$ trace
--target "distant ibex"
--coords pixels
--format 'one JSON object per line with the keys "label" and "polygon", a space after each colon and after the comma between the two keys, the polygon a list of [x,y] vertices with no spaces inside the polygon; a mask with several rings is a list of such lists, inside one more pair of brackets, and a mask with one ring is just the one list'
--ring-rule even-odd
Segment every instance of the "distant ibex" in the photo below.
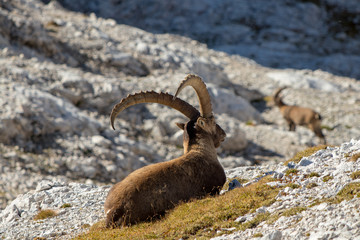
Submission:
{"label": "distant ibex", "polygon": [[283,87],[276,90],[274,96],[274,100],[275,104],[279,107],[281,113],[287,122],[289,126],[289,131],[295,131],[296,125],[306,126],[313,131],[315,135],[319,137],[322,144],[326,144],[326,141],[321,129],[321,115],[313,110],[309,108],[302,107],[291,105],[286,105],[282,100],[280,96],[280,92],[288,87]]}
{"label": "distant ibex", "polygon": [[[135,171],[130,174],[111,188],[106,199],[104,207],[107,227],[116,227],[133,224],[160,216],[177,204],[193,198],[199,198],[208,195],[218,194],[226,179],[224,170],[217,158],[216,149],[225,138],[226,134],[220,126],[216,124],[212,111],[211,100],[205,84],[199,76],[189,74],[180,85],[175,96],[166,93],[142,92],[129,95],[114,107],[111,114],[111,124],[114,129],[114,120],[119,113],[130,106],[141,103],[159,103],[168,106],[181,112],[190,119],[187,123],[176,123],[184,132],[183,139],[184,153],[181,157],[168,161],[146,166]],[[176,97],[185,86],[192,86],[195,90],[199,100],[200,112],[190,104]]]}

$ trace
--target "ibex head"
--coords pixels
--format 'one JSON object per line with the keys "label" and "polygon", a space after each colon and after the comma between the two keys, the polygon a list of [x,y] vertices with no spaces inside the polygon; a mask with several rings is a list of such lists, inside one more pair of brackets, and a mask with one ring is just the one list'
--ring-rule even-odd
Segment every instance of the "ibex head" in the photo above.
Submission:
{"label": "ibex head", "polygon": [[[206,133],[212,138],[215,148],[219,147],[221,142],[223,142],[226,136],[224,131],[215,121],[212,111],[211,99],[205,84],[199,76],[189,74],[181,83],[176,92],[175,96],[167,93],[157,93],[153,91],[147,92],[142,92],[130,95],[121,100],[121,102],[115,105],[110,116],[112,128],[115,129],[114,124],[114,120],[119,113],[130,106],[141,103],[157,103],[165,105],[177,110],[187,116],[190,120],[187,124],[183,123],[177,123],[178,127],[184,130],[184,152],[186,153],[185,149],[187,149],[191,143],[188,139],[195,139],[191,137],[195,129],[197,134]],[[177,96],[186,86],[190,86],[194,88],[199,99],[200,111],[196,110],[193,106],[177,97]],[[186,129],[184,125],[188,125]]]}
{"label": "ibex head", "polygon": [[[181,91],[187,86],[193,87],[196,92],[199,101],[200,109],[200,116],[196,120],[195,128],[198,133],[206,133],[210,135],[213,141],[215,148],[219,147],[221,142],[223,142],[226,136],[224,131],[215,121],[212,110],[211,99],[205,84],[200,77],[195,75],[189,74],[181,83],[176,92],[174,98],[176,98]],[[184,136],[184,145],[185,147],[186,134],[189,134],[189,129],[186,129]],[[178,124],[179,127],[184,130],[184,125]],[[191,126],[190,121],[187,125]],[[200,137],[196,139],[201,139]]]}
{"label": "ibex head", "polygon": [[284,87],[278,88],[275,93],[273,98],[276,105],[276,106],[280,107],[286,104],[283,102],[281,97],[280,94],[283,90],[287,88],[286,86]]}

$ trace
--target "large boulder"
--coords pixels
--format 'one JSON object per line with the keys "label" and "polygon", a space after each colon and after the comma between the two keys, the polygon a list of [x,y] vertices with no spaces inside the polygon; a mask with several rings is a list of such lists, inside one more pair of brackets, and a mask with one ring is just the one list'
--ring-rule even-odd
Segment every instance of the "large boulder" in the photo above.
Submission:
{"label": "large boulder", "polygon": [[45,141],[46,137],[51,136],[51,134],[74,134],[90,136],[98,133],[101,125],[95,120],[84,114],[68,101],[54,96],[46,92],[29,87],[14,85],[5,88],[1,88],[0,92],[2,97],[0,106],[2,110],[1,114],[0,131],[0,139],[3,143],[12,144],[16,144],[22,147],[27,147],[35,141]]}

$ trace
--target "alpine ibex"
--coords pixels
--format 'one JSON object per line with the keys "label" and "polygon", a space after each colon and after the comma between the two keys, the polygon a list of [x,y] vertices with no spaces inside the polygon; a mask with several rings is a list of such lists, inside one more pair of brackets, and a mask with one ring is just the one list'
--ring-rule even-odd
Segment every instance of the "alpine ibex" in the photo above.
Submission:
{"label": "alpine ibex", "polygon": [[277,89],[274,95],[274,102],[279,108],[282,115],[287,122],[289,126],[289,131],[295,131],[296,125],[306,126],[316,134],[320,139],[321,143],[326,144],[325,136],[323,134],[321,128],[321,115],[313,110],[309,108],[302,107],[291,105],[286,105],[282,100],[280,96],[281,91],[288,87],[283,87],[278,89]]}
{"label": "alpine ibex", "polygon": [[[129,95],[114,107],[111,114],[111,124],[114,129],[114,120],[119,113],[130,106],[141,103],[159,103],[168,106],[181,112],[190,119],[187,123],[176,123],[184,132],[183,139],[184,155],[172,160],[146,166],[135,171],[130,174],[111,188],[106,199],[104,207],[107,227],[115,227],[133,224],[160,216],[177,204],[193,198],[199,198],[209,194],[213,195],[218,193],[226,180],[224,170],[217,158],[216,149],[225,138],[226,134],[223,130],[215,121],[212,111],[211,99],[204,82],[197,75],[188,75],[180,85],[175,96],[166,93],[142,92]],[[185,86],[192,86],[195,90],[199,100],[200,112],[190,104],[176,97]]]}

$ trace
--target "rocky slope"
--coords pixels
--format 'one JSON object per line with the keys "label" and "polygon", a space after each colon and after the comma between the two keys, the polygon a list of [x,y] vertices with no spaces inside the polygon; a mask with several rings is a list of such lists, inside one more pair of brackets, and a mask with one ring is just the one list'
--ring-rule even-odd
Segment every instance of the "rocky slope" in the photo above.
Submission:
{"label": "rocky slope", "polygon": [[[279,164],[268,166],[240,167],[226,171],[229,178],[237,177],[249,179],[249,185],[263,176],[270,175],[279,180],[268,184],[281,186],[291,182],[298,187],[287,187],[280,191],[274,203],[269,206],[260,207],[256,212],[241,216],[235,220],[243,222],[250,221],[259,214],[268,213],[282,216],[272,223],[262,222],[257,227],[248,229],[242,232],[235,232],[230,235],[225,235],[230,229],[222,230],[224,235],[213,239],[261,239],[265,240],[296,239],[358,239],[360,235],[360,216],[359,212],[360,202],[359,194],[360,184],[360,141],[353,140],[338,147],[330,147],[319,151],[308,157],[304,157],[299,163]],[[19,196],[6,207],[0,214],[0,233],[3,239],[32,239],[36,237],[42,237],[48,239],[68,239],[87,230],[90,225],[104,219],[103,206],[109,186],[101,187],[91,185],[50,181],[40,181],[35,190]],[[34,220],[40,209],[56,211],[56,216],[42,220]],[[351,192],[351,197],[339,203],[330,201],[340,193]],[[288,216],[280,214],[292,209],[302,209]],[[287,174],[289,169],[298,170],[293,176]],[[261,234],[260,238],[253,238]]]}
{"label": "rocky slope", "polygon": [[211,48],[248,57],[265,66],[279,68],[314,69],[321,69],[339,75],[350,76],[360,79],[360,71],[358,67],[360,60],[360,20],[359,16],[360,8],[357,0],[340,1],[336,0],[302,0],[298,1],[280,0],[274,2],[258,1],[206,0],[193,1],[185,0],[180,4],[175,0],[162,1],[142,0],[124,0],[120,1],[108,0],[94,0],[84,1],[58,0],[62,5],[69,9],[86,13],[92,12],[101,17],[114,19],[119,23],[134,26],[155,33],[170,33],[184,35],[205,43]]}
{"label": "rocky slope", "polygon": [[[317,144],[318,140],[310,130],[300,127],[294,132],[288,132],[287,127],[278,110],[261,99],[272,94],[276,88],[286,85],[292,86],[284,92],[284,101],[290,104],[298,104],[313,108],[323,115],[324,132],[330,145],[338,145],[360,137],[360,83],[352,78],[334,75],[320,70],[275,69],[262,66],[247,58],[218,51],[208,41],[209,46],[187,37],[170,34],[160,34],[151,29],[143,30],[127,25],[122,25],[119,19],[102,18],[92,13],[86,14],[70,11],[64,1],[58,1],[16,0],[0,2],[0,209],[4,209],[17,196],[35,189],[42,180],[53,182],[73,182],[74,188],[92,188],[84,183],[102,186],[119,181],[133,170],[148,164],[171,159],[182,154],[181,135],[174,123],[187,120],[180,114],[157,104],[140,105],[132,107],[119,116],[116,122],[117,131],[110,129],[108,116],[113,105],[128,94],[142,90],[152,90],[173,93],[187,73],[195,73],[203,77],[211,94],[217,121],[226,130],[228,137],[219,150],[219,159],[226,169],[257,164],[270,164],[280,162],[291,157],[298,151]],[[348,67],[348,71],[334,72],[356,77],[357,68],[351,63],[354,52],[343,51],[350,56],[350,63],[331,50],[328,58],[337,66]],[[357,38],[346,37],[346,41],[335,41],[331,48],[357,46]],[[291,6],[294,11],[310,6],[314,11],[323,11],[320,5],[301,1]],[[248,43],[261,54],[266,53],[259,43],[267,38],[252,36]],[[181,98],[197,106],[197,98],[190,88],[181,94]],[[293,52],[284,50],[291,61],[300,65],[305,62],[303,58],[296,58]],[[130,1],[123,1],[121,7],[113,8],[114,12],[133,8]],[[351,0],[342,6],[346,11],[355,12],[358,7],[351,7]],[[287,34],[286,26],[276,25],[276,33]],[[254,9],[262,4],[249,2],[242,7]],[[204,20],[218,2],[213,1],[208,13],[203,15]],[[279,11],[286,9],[286,1],[280,1]],[[249,18],[248,14],[255,14],[256,10],[243,12],[245,19]],[[267,24],[278,23],[284,16],[280,16]],[[335,1],[318,1],[322,4],[339,4]],[[336,34],[328,30],[328,39],[334,39]],[[223,39],[217,46],[232,44]],[[115,4],[115,1],[101,1],[101,4]],[[211,29],[214,23],[210,23],[202,29]],[[69,188],[70,184],[57,184],[64,188]],[[238,32],[231,28],[231,33],[241,33],[241,26]],[[267,46],[276,53],[279,48]],[[327,21],[319,22],[328,28]],[[159,32],[168,30],[159,26]],[[315,63],[310,69],[319,68]],[[202,40],[190,34],[182,33],[189,36]],[[152,22],[150,16],[145,22]],[[94,186],[94,191],[102,191]],[[193,6],[196,11],[203,11]]]}

